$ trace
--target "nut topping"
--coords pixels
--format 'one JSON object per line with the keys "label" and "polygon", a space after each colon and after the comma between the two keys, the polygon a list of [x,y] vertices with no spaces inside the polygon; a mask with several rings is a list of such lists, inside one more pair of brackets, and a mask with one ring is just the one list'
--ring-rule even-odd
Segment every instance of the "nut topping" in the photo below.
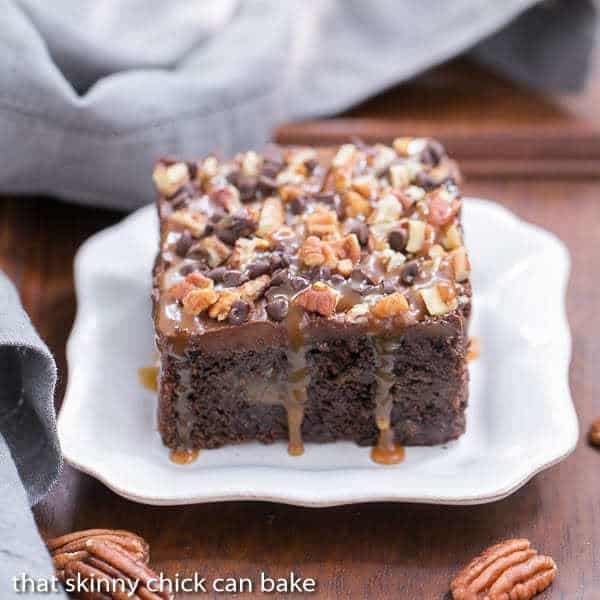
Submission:
{"label": "nut topping", "polygon": [[218,295],[213,288],[206,288],[202,289],[195,289],[188,292],[183,298],[183,310],[188,314],[194,316],[199,314],[207,309],[217,301]]}
{"label": "nut topping", "polygon": [[470,277],[471,267],[467,252],[463,246],[451,252],[451,258],[455,281],[460,282],[466,281]]}
{"label": "nut topping", "polygon": [[551,557],[539,555],[527,539],[511,539],[492,546],[470,562],[450,583],[453,600],[529,600],[547,588],[555,579],[557,572],[556,564]]}
{"label": "nut topping", "polygon": [[321,241],[317,236],[309,236],[304,242],[299,250],[298,254],[299,258],[304,265],[308,267],[322,266],[323,265],[331,268],[335,267],[337,260],[333,247],[327,242]]}
{"label": "nut topping", "polygon": [[262,237],[266,237],[284,224],[285,215],[282,203],[280,199],[275,197],[270,197],[265,200],[261,211],[257,233],[258,236]]}
{"label": "nut topping", "polygon": [[318,204],[312,213],[305,217],[305,221],[308,233],[325,239],[336,237],[339,231],[337,215],[335,211],[327,208],[323,204]]}
{"label": "nut topping", "polygon": [[335,312],[336,307],[340,296],[334,289],[323,283],[318,282],[301,292],[294,298],[293,302],[301,307],[308,312],[313,312],[326,317],[332,316]]}
{"label": "nut topping", "polygon": [[453,292],[450,292],[451,288],[443,287],[440,284],[418,290],[430,315],[435,316],[443,315],[455,309],[457,305],[457,301]]}
{"label": "nut topping", "polygon": [[199,213],[192,212],[186,209],[179,209],[181,210],[174,211],[168,218],[170,222],[178,226],[180,226],[188,230],[195,237],[201,237],[206,230],[207,220],[206,216]]}
{"label": "nut topping", "polygon": [[[385,330],[455,311],[466,311],[470,292],[468,283],[471,269],[463,241],[459,215],[461,203],[456,169],[440,144],[428,138],[397,138],[391,146],[379,144],[368,146],[360,142],[340,146],[329,161],[321,162],[322,152],[311,148],[271,146],[261,154],[249,150],[225,161],[211,155],[203,160],[184,162],[162,161],[156,165],[154,177],[161,192],[161,253],[156,268],[157,293],[161,294],[159,327],[170,336],[186,317],[186,327],[204,326],[203,319],[228,320],[231,325],[246,323],[248,319],[279,321],[286,318],[290,303],[303,306],[306,311],[354,322],[367,321],[375,333],[378,320],[406,313],[403,317],[380,324]],[[358,300],[364,307],[351,311]]]}
{"label": "nut topping", "polygon": [[167,197],[173,196],[183,185],[189,181],[189,170],[185,163],[180,162],[167,166],[164,162],[159,162],[155,167],[153,174],[153,180],[159,192]]}
{"label": "nut topping", "polygon": [[213,235],[201,240],[198,245],[198,249],[207,256],[209,266],[216,267],[226,260],[231,253],[231,250],[217,237]]}
{"label": "nut topping", "polygon": [[399,292],[395,292],[388,296],[383,297],[370,307],[371,314],[378,319],[385,319],[397,316],[405,312],[409,309],[409,305],[403,294]]}

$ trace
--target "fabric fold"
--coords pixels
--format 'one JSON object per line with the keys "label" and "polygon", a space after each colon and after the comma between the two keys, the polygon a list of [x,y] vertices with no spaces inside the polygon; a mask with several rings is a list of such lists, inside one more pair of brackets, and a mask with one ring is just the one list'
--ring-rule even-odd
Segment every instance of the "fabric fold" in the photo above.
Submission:
{"label": "fabric fold", "polygon": [[[31,505],[35,504],[45,495],[58,476],[62,462],[57,433],[53,400],[57,374],[54,360],[46,346],[36,333],[29,319],[23,310],[15,288],[5,276],[0,273],[0,432],[14,460]],[[7,463],[9,455],[5,454],[0,462],[0,471],[11,468]]]}
{"label": "fabric fold", "polygon": [[[153,196],[149,175],[153,162],[162,155],[199,156],[218,150],[226,155],[263,144],[281,121],[332,115],[473,47],[476,58],[513,78],[543,87],[570,89],[583,85],[595,16],[590,0],[561,0],[548,8],[538,0],[455,0],[361,2],[357,0],[232,0],[191,6],[188,1],[123,0],[57,0],[49,4],[28,0],[8,0],[0,18],[0,54],[0,133],[10,150],[0,165],[0,193],[52,195],[75,202],[129,210],[150,202]],[[531,26],[537,31],[535,48],[529,43]]]}

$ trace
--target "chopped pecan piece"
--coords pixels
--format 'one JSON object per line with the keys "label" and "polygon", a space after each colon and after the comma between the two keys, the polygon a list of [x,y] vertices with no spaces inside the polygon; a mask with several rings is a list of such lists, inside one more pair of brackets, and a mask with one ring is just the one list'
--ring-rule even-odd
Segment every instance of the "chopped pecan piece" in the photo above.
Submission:
{"label": "chopped pecan piece", "polygon": [[232,268],[241,269],[245,268],[255,257],[257,253],[267,250],[270,246],[270,242],[261,238],[254,237],[252,238],[241,238],[237,239],[235,245],[233,253],[229,262]]}
{"label": "chopped pecan piece", "polygon": [[167,197],[173,196],[183,185],[189,181],[189,171],[186,163],[178,162],[167,166],[165,163],[159,162],[155,167],[153,173],[153,180],[159,192]]}
{"label": "chopped pecan piece", "polygon": [[460,207],[460,201],[441,190],[437,190],[432,192],[429,198],[429,207],[428,222],[435,226],[440,226],[447,225],[456,215]]}
{"label": "chopped pecan piece", "polygon": [[218,292],[218,297],[216,301],[209,309],[208,313],[209,317],[222,321],[228,317],[232,306],[235,302],[241,299],[240,292],[236,289],[225,289]]}
{"label": "chopped pecan piece", "polygon": [[298,305],[308,312],[313,312],[326,317],[332,316],[335,312],[340,295],[336,290],[321,282],[317,282],[299,293],[293,300],[294,304]]}
{"label": "chopped pecan piece", "polygon": [[372,175],[362,175],[353,179],[351,184],[352,188],[358,192],[362,196],[368,199],[376,195],[378,187],[377,179]]}
{"label": "chopped pecan piece", "polygon": [[339,149],[336,154],[332,161],[332,166],[336,168],[345,167],[353,161],[357,149],[354,144],[343,144]]}
{"label": "chopped pecan piece", "polygon": [[441,283],[427,288],[420,289],[419,292],[425,304],[428,313],[433,316],[437,316],[445,314],[454,310],[457,306],[457,301],[454,289]]}
{"label": "chopped pecan piece", "polygon": [[380,299],[370,307],[371,314],[378,319],[384,319],[394,317],[406,312],[409,308],[408,302],[403,294],[398,291]]}
{"label": "chopped pecan piece", "polygon": [[270,197],[264,201],[259,220],[257,235],[261,237],[266,237],[285,223],[285,214],[282,202],[278,197]]}
{"label": "chopped pecan piece", "polygon": [[557,566],[551,557],[539,555],[527,539],[510,539],[490,547],[466,566],[450,583],[453,600],[528,600],[544,590],[554,581],[557,573]]}
{"label": "chopped pecan piece", "polygon": [[216,302],[219,294],[212,288],[204,288],[202,289],[194,289],[190,291],[184,296],[182,301],[184,313],[185,312],[190,315],[197,315],[206,310]]}
{"label": "chopped pecan piece", "polygon": [[243,284],[239,289],[240,294],[242,299],[251,303],[258,299],[270,284],[271,278],[269,275],[264,274]]}
{"label": "chopped pecan piece", "polygon": [[210,267],[216,267],[226,260],[230,256],[231,252],[230,248],[222,242],[219,238],[214,235],[202,239],[197,245],[198,250],[207,256],[208,263]]}
{"label": "chopped pecan piece", "polygon": [[344,208],[346,216],[353,218],[360,215],[369,216],[373,209],[369,200],[358,192],[353,190],[349,190],[345,192],[343,199],[344,203]]}
{"label": "chopped pecan piece", "polygon": [[450,253],[455,281],[462,282],[468,279],[471,271],[471,267],[467,252],[463,246]]}
{"label": "chopped pecan piece", "polygon": [[356,265],[361,259],[361,247],[356,234],[352,233],[347,235],[343,238],[334,242],[331,244],[335,251],[339,259],[343,260],[347,259],[351,261],[352,265]]}
{"label": "chopped pecan piece", "polygon": [[196,212],[192,212],[187,209],[181,209],[173,212],[168,218],[170,222],[186,229],[195,237],[200,237],[205,233],[207,222],[207,218],[206,216]]}
{"label": "chopped pecan piece", "polygon": [[308,236],[300,248],[298,254],[299,258],[303,264],[309,267],[320,266],[326,266],[330,268],[335,267],[337,260],[335,252],[330,243],[321,240],[315,236]]}
{"label": "chopped pecan piece", "polygon": [[453,250],[459,248],[462,244],[462,236],[459,228],[456,223],[452,223],[446,230],[444,235],[442,239],[442,244],[446,250]]}
{"label": "chopped pecan piece", "polygon": [[215,189],[210,194],[212,200],[223,207],[229,214],[233,214],[237,213],[243,209],[242,203],[241,202],[239,190],[232,185],[226,185],[226,186]]}
{"label": "chopped pecan piece", "polygon": [[174,285],[168,290],[169,295],[176,300],[182,300],[191,291],[198,288],[209,288],[213,287],[213,280],[207,277],[198,272],[192,272],[185,277],[185,279]]}
{"label": "chopped pecan piece", "polygon": [[335,238],[339,233],[339,226],[337,214],[334,210],[329,209],[321,204],[317,204],[313,212],[305,217],[305,222],[309,235],[315,235],[321,238]]}

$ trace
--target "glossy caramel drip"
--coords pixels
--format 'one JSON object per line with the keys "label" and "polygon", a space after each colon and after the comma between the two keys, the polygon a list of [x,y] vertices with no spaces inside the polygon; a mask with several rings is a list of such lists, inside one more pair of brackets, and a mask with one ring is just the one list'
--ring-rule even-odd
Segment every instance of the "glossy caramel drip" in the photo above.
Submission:
{"label": "glossy caramel drip", "polygon": [[154,392],[158,392],[158,381],[159,367],[155,366],[147,366],[138,368],[138,380],[141,385],[147,389]]}
{"label": "glossy caramel drip", "polygon": [[480,356],[481,352],[481,345],[479,339],[476,337],[473,336],[469,337],[468,348],[466,359],[469,362],[476,360]]}
{"label": "glossy caramel drip", "polygon": [[303,455],[304,448],[301,429],[307,397],[306,389],[309,382],[309,371],[306,365],[304,350],[304,341],[301,329],[301,323],[303,312],[300,307],[291,304],[286,319],[286,324],[288,335],[288,346],[287,357],[290,370],[287,387],[282,393],[282,400],[287,412],[288,430],[288,453],[293,456]]}
{"label": "glossy caramel drip", "polygon": [[376,445],[372,448],[371,455],[372,460],[377,463],[386,465],[397,464],[403,461],[405,457],[405,452],[404,447],[394,442],[394,431],[389,427],[386,429],[380,429],[379,437]]}
{"label": "glossy caramel drip", "polygon": [[377,387],[375,397],[375,419],[379,432],[378,440],[371,453],[371,458],[376,462],[382,464],[396,464],[402,461],[404,457],[404,449],[395,443],[393,429],[391,425],[391,416],[393,404],[393,397],[390,392],[394,382],[394,374],[393,374],[395,342],[393,338],[376,340],[376,345],[380,361],[376,374]]}
{"label": "glossy caramel drip", "polygon": [[189,464],[193,462],[198,458],[200,451],[197,449],[190,450],[171,450],[169,455],[171,462],[181,465]]}

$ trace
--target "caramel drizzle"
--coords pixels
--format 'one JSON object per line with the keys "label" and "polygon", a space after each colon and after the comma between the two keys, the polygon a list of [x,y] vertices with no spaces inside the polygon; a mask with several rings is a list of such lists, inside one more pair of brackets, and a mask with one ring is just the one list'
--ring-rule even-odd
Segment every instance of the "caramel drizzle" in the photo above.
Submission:
{"label": "caramel drizzle", "polygon": [[466,359],[469,363],[475,360],[480,357],[481,351],[481,344],[479,338],[472,336],[469,337],[467,354]]}
{"label": "caramel drizzle", "polygon": [[283,403],[287,411],[288,431],[288,453],[293,456],[301,456],[304,452],[304,447],[301,430],[307,398],[306,388],[309,382],[309,370],[306,365],[304,349],[304,340],[301,330],[301,323],[303,312],[300,307],[290,304],[289,311],[285,321],[288,333],[288,345],[287,356],[290,369],[287,388],[283,395]]}
{"label": "caramel drizzle", "polygon": [[381,464],[396,464],[402,461],[405,453],[403,447],[395,443],[394,431],[391,424],[391,416],[393,405],[393,397],[390,393],[395,381],[393,372],[394,360],[394,352],[397,344],[392,340],[385,340],[379,339],[375,341],[381,363],[376,371],[377,387],[375,397],[375,420],[379,431],[378,440],[371,453],[372,460]]}

